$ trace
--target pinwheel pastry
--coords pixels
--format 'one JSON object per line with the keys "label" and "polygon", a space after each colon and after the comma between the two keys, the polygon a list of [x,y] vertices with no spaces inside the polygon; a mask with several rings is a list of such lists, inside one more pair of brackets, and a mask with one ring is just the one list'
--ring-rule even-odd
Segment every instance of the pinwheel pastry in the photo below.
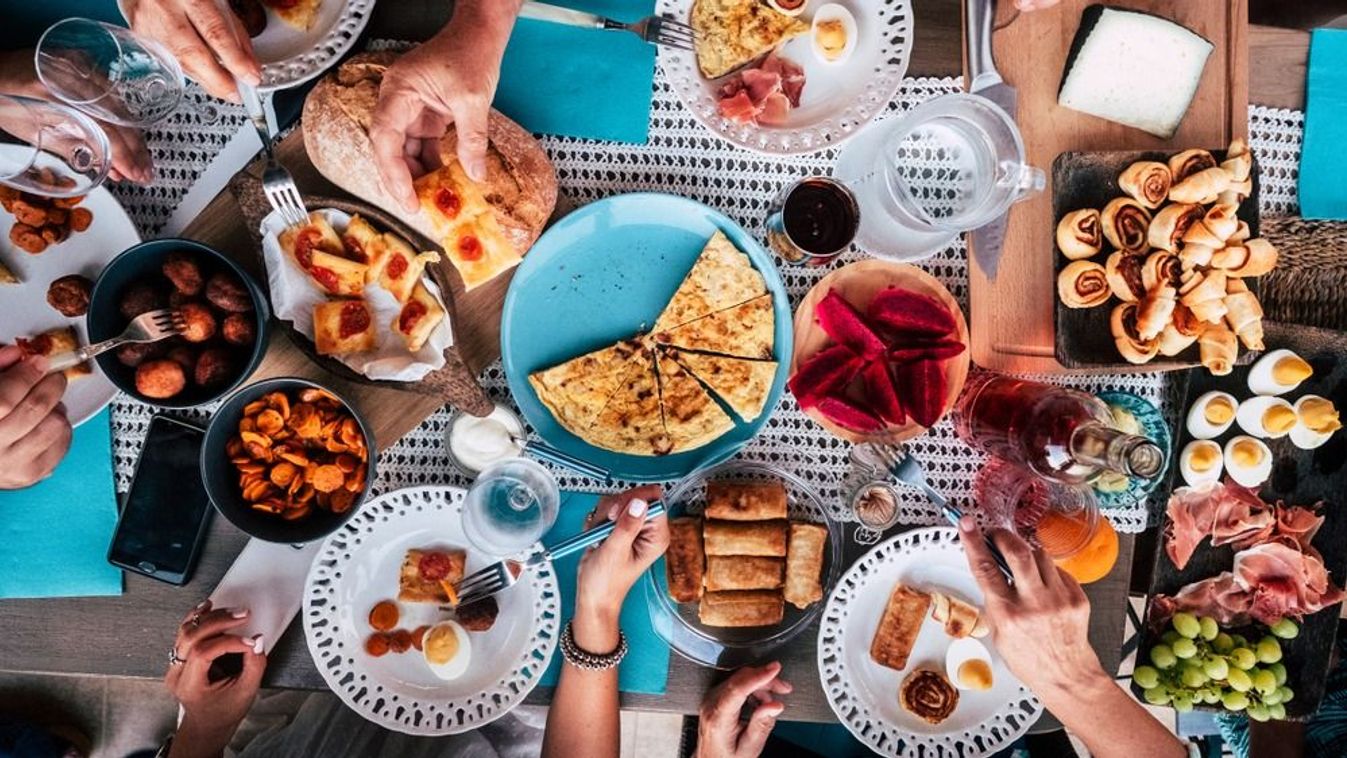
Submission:
{"label": "pinwheel pastry", "polygon": [[1276,267],[1279,254],[1275,247],[1262,238],[1248,240],[1241,245],[1228,246],[1215,252],[1211,259],[1211,267],[1223,270],[1230,276],[1240,278],[1261,276],[1268,273]]}
{"label": "pinwheel pastry", "polygon": [[1167,200],[1172,181],[1172,175],[1169,167],[1162,163],[1154,161],[1139,161],[1130,165],[1118,178],[1119,187],[1128,195],[1147,208],[1153,210],[1159,208]]}
{"label": "pinwheel pastry", "polygon": [[1105,267],[1094,262],[1085,260],[1077,260],[1067,265],[1058,276],[1058,292],[1063,304],[1070,308],[1089,308],[1103,305],[1111,297],[1112,292]]}
{"label": "pinwheel pastry", "polygon": [[932,669],[916,669],[905,677],[900,687],[900,704],[903,708],[933,725],[938,725],[951,715],[958,705],[959,693],[944,675]]}
{"label": "pinwheel pastry", "polygon": [[1251,350],[1264,350],[1264,333],[1262,321],[1263,311],[1257,298],[1240,279],[1227,279],[1226,294],[1224,301],[1227,311],[1225,318],[1231,330],[1233,330],[1245,347]]}
{"label": "pinwheel pastry", "polygon": [[1210,324],[1219,324],[1227,311],[1224,301],[1226,294],[1227,275],[1224,271],[1214,270],[1205,273],[1193,272],[1180,290],[1180,301],[1190,309],[1197,318]]}
{"label": "pinwheel pastry", "polygon": [[1104,237],[1118,250],[1133,254],[1139,254],[1147,251],[1148,231],[1152,216],[1140,203],[1129,197],[1118,197],[1109,202],[1101,212],[1100,220]]}
{"label": "pinwheel pastry", "polygon": [[1141,271],[1142,275],[1142,283],[1145,291],[1149,292],[1162,284],[1167,284],[1177,289],[1181,285],[1182,265],[1180,258],[1172,253],[1164,251],[1154,251],[1144,260]]}
{"label": "pinwheel pastry", "polygon": [[1171,252],[1178,252],[1184,236],[1190,227],[1201,219],[1205,214],[1205,209],[1197,204],[1175,203],[1162,208],[1151,221],[1147,231],[1147,241],[1150,247]]}
{"label": "pinwheel pastry", "polygon": [[1138,307],[1136,303],[1125,302],[1116,306],[1111,313],[1110,324],[1115,343],[1120,354],[1132,364],[1143,364],[1151,360],[1158,352],[1158,341],[1154,339],[1144,339],[1140,336],[1138,322]]}
{"label": "pinwheel pastry", "polygon": [[1068,259],[1075,260],[1089,258],[1101,251],[1103,240],[1100,213],[1094,209],[1082,209],[1066,214],[1059,223],[1055,234],[1058,247]]}
{"label": "pinwheel pastry", "polygon": [[1213,376],[1221,376],[1229,374],[1234,366],[1237,350],[1236,335],[1224,323],[1207,327],[1199,338],[1200,360]]}
{"label": "pinwheel pastry", "polygon": [[1212,153],[1204,149],[1188,149],[1174,155],[1168,159],[1168,167],[1172,176],[1172,183],[1176,184],[1199,172],[1219,166]]}
{"label": "pinwheel pastry", "polygon": [[1177,304],[1177,288],[1166,283],[1149,290],[1140,301],[1137,308],[1137,332],[1140,339],[1154,343],[1165,327],[1171,323],[1173,313]]}
{"label": "pinwheel pastry", "polygon": [[1207,324],[1196,317],[1189,308],[1181,303],[1177,303],[1174,308],[1170,323],[1165,326],[1158,339],[1158,348],[1160,354],[1170,357],[1176,356],[1194,343],[1206,328]]}
{"label": "pinwheel pastry", "polygon": [[1106,279],[1113,294],[1125,302],[1135,302],[1145,295],[1142,271],[1144,261],[1141,256],[1126,254],[1120,250],[1111,254],[1105,264]]}

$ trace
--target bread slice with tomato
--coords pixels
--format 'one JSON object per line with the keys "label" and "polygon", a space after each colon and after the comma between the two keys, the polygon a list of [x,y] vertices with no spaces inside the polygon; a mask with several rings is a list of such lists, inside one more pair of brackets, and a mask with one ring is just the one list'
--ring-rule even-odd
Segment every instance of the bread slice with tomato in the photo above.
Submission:
{"label": "bread slice with tomato", "polygon": [[363,299],[328,300],[315,306],[313,317],[315,347],[320,355],[337,356],[373,350],[376,344],[376,338],[371,309]]}
{"label": "bread slice with tomato", "polygon": [[392,330],[403,338],[410,352],[415,352],[421,349],[435,328],[445,318],[445,313],[439,302],[429,291],[423,283],[418,283],[414,288],[411,296],[402,308],[391,324]]}

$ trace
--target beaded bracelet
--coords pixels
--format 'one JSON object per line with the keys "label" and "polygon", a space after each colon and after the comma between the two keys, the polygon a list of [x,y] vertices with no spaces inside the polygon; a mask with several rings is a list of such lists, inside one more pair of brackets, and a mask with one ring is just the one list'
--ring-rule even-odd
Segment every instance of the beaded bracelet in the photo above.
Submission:
{"label": "beaded bracelet", "polygon": [[615,650],[606,654],[597,654],[581,649],[575,642],[572,629],[572,624],[568,622],[560,639],[560,646],[564,661],[577,668],[590,671],[600,671],[615,668],[623,659],[628,651],[628,645],[624,634],[619,629],[619,641]]}

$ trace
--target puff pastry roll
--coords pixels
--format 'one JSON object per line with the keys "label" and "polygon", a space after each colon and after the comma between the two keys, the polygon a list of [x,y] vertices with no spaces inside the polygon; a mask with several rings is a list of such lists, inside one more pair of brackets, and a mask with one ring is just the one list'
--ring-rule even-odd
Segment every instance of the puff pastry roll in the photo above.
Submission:
{"label": "puff pastry roll", "polygon": [[1217,248],[1223,247],[1227,239],[1234,234],[1238,227],[1238,220],[1235,216],[1238,206],[1217,204],[1204,214],[1200,222],[1191,225],[1183,237],[1184,244],[1199,244]]}
{"label": "puff pastry roll", "polygon": [[1205,212],[1201,205],[1177,203],[1166,206],[1159,211],[1152,220],[1147,230],[1147,241],[1150,247],[1171,252],[1178,252],[1182,239],[1190,227],[1201,219]]}
{"label": "puff pastry roll", "polygon": [[738,555],[776,557],[785,557],[787,553],[787,522],[783,520],[758,522],[740,522],[707,520],[704,527],[704,548],[707,555]]}
{"label": "puff pastry roll", "polygon": [[780,589],[785,581],[786,561],[778,558],[747,556],[708,556],[704,583],[707,591],[768,589]]}
{"label": "puff pastry roll", "polygon": [[683,517],[669,520],[670,543],[665,555],[666,577],[670,597],[677,602],[694,602],[702,595],[705,557],[703,548],[702,521],[698,518]]}
{"label": "puff pastry roll", "polygon": [[1219,324],[1226,313],[1224,298],[1226,294],[1227,273],[1219,270],[1212,270],[1204,274],[1196,274],[1189,279],[1180,290],[1180,301],[1189,308],[1197,318],[1210,324]]}
{"label": "puff pastry roll", "polygon": [[821,576],[828,537],[827,528],[819,524],[791,523],[787,557],[784,596],[785,600],[798,608],[803,609],[822,598]]}
{"label": "puff pastry roll", "polygon": [[1170,191],[1170,200],[1177,203],[1194,203],[1205,204],[1214,202],[1231,184],[1230,174],[1218,166],[1214,166],[1195,173],[1181,180],[1175,182]]}
{"label": "puff pastry roll", "polygon": [[1167,325],[1171,322],[1173,312],[1177,303],[1177,289],[1167,283],[1159,286],[1147,293],[1137,306],[1137,336],[1144,342],[1153,343]]}
{"label": "puff pastry roll", "polygon": [[1210,264],[1216,251],[1213,247],[1205,245],[1189,243],[1184,245],[1178,255],[1183,271],[1191,271],[1200,267],[1206,267]]}
{"label": "puff pastry roll", "polygon": [[1159,353],[1166,356],[1173,357],[1184,351],[1196,341],[1205,329],[1207,325],[1195,316],[1189,308],[1181,303],[1177,303],[1174,308],[1170,323],[1165,326],[1160,335],[1157,342]]}
{"label": "puff pastry roll", "polygon": [[1120,250],[1111,254],[1105,264],[1106,279],[1113,294],[1125,302],[1135,302],[1145,295],[1142,271],[1144,260],[1139,256],[1126,254]]}
{"label": "puff pastry roll", "polygon": [[1176,288],[1181,284],[1182,265],[1179,257],[1172,253],[1165,251],[1155,251],[1146,257],[1141,270],[1143,288],[1148,292],[1163,284],[1168,284]]}
{"label": "puff pastry roll", "polygon": [[898,583],[893,589],[871,642],[870,653],[872,659],[882,666],[898,670],[905,669],[912,650],[931,604],[931,596]]}
{"label": "puff pastry roll", "polygon": [[1252,156],[1248,146],[1244,139],[1240,137],[1235,137],[1228,147],[1225,160],[1219,165],[1230,175],[1232,183],[1243,182],[1250,179],[1252,166]]}
{"label": "puff pastry roll", "polygon": [[1241,245],[1228,246],[1216,252],[1211,261],[1212,267],[1225,270],[1229,276],[1240,278],[1261,276],[1270,272],[1276,267],[1279,256],[1277,249],[1263,238],[1249,239]]}
{"label": "puff pastry roll", "polygon": [[1136,303],[1122,303],[1115,307],[1110,316],[1110,327],[1119,353],[1132,364],[1142,364],[1151,360],[1158,352],[1158,341],[1142,339],[1139,332],[1138,319],[1138,307]]}
{"label": "puff pastry roll", "polygon": [[1056,243],[1064,256],[1074,261],[1091,257],[1102,250],[1103,239],[1100,212],[1094,209],[1082,209],[1065,214],[1056,228]]}
{"label": "puff pastry roll", "polygon": [[1227,283],[1227,294],[1224,301],[1227,311],[1225,318],[1229,326],[1246,348],[1253,350],[1264,350],[1263,310],[1257,298],[1240,279],[1229,279]]}
{"label": "puff pastry roll", "polygon": [[1207,328],[1199,338],[1200,358],[1202,364],[1215,376],[1227,375],[1232,371],[1237,351],[1237,341],[1235,333],[1222,323]]}
{"label": "puff pastry roll", "polygon": [[1100,215],[1101,227],[1105,238],[1120,251],[1135,254],[1144,253],[1147,247],[1149,226],[1151,221],[1151,215],[1140,203],[1129,197],[1119,197],[1112,200],[1105,206]]}
{"label": "puff pastry roll", "polygon": [[782,482],[739,482],[709,481],[706,486],[707,505],[704,512],[705,518],[738,521],[757,521],[787,518],[787,492]]}
{"label": "puff pastry roll", "polygon": [[780,623],[784,616],[784,602],[780,592],[772,590],[748,590],[742,591],[706,592],[699,605],[699,620],[704,625],[712,627],[749,627],[773,625]]}
{"label": "puff pastry roll", "polygon": [[1187,149],[1173,156],[1168,160],[1168,167],[1172,175],[1172,183],[1178,183],[1201,171],[1212,168],[1218,165],[1214,157],[1209,151],[1202,149]]}
{"label": "puff pastry roll", "polygon": [[1059,296],[1063,304],[1070,308],[1089,308],[1104,304],[1113,295],[1105,267],[1089,260],[1076,260],[1067,265],[1059,274],[1057,284]]}
{"label": "puff pastry roll", "polygon": [[1118,178],[1118,185],[1125,193],[1147,208],[1153,210],[1158,208],[1167,200],[1172,181],[1172,173],[1166,164],[1153,161],[1138,161],[1127,167]]}

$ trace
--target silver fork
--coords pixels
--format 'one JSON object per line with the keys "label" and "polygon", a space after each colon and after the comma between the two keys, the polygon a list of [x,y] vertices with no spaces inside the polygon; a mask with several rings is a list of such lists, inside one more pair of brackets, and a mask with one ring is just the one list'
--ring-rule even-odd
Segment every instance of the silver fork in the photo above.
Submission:
{"label": "silver fork", "polygon": [[56,354],[50,358],[48,373],[53,373],[73,367],[107,351],[128,343],[144,343],[157,341],[180,333],[185,329],[185,322],[175,309],[161,309],[144,313],[131,321],[122,334],[104,341],[81,347],[76,350]]}
{"label": "silver fork", "polygon": [[[460,606],[497,594],[515,584],[522,572],[546,562],[558,560],[600,542],[611,534],[616,525],[616,521],[608,521],[600,525],[534,554],[523,562],[507,559],[490,565],[462,579],[455,588]],[[649,520],[664,515],[666,510],[663,502],[657,501],[650,504],[644,519]]]}
{"label": "silver fork", "polygon": [[299,226],[308,223],[308,213],[300,193],[291,175],[279,162],[275,155],[273,144],[275,135],[271,129],[262,98],[255,88],[237,80],[237,87],[248,115],[261,140],[267,159],[262,178],[264,193],[271,206],[280,213],[282,220],[287,227]]}
{"label": "silver fork", "polygon": [[626,31],[636,35],[648,43],[685,50],[693,50],[698,34],[687,24],[665,16],[653,16],[631,23],[625,23],[593,14],[529,0],[521,8],[521,17],[588,28]]}

